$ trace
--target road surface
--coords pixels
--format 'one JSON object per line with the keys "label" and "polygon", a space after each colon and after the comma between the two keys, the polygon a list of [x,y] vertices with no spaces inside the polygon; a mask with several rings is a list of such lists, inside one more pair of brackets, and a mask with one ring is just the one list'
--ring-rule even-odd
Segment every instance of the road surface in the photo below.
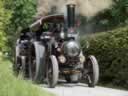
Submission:
{"label": "road surface", "polygon": [[44,90],[45,90],[54,94],[57,96],[128,96],[128,91],[119,90],[110,88],[98,87],[98,86],[94,88],[90,88],[85,84],[80,83],[76,84],[69,84],[63,83],[65,84],[60,84],[55,88],[52,89],[47,87],[47,85],[43,85]]}

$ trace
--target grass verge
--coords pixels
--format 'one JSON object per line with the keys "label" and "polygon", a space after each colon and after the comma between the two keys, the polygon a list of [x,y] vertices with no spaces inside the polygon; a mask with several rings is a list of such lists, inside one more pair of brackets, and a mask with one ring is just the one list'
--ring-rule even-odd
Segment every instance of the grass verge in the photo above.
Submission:
{"label": "grass verge", "polygon": [[5,61],[1,60],[0,61],[0,96],[53,96],[53,94],[51,94],[42,90],[42,89],[37,86],[33,84],[29,81],[26,81],[20,78],[15,78],[17,77],[13,76],[12,68],[11,67],[11,63],[9,61],[3,60]]}

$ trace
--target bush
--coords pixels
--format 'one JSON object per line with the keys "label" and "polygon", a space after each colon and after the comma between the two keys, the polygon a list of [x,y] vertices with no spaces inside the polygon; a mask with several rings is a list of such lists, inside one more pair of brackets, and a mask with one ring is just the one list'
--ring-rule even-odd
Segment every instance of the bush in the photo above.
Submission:
{"label": "bush", "polygon": [[7,10],[4,8],[5,2],[4,0],[0,0],[0,52],[2,52],[6,51],[7,47],[6,46],[6,40],[7,40],[6,36],[7,36],[5,32],[5,28],[6,30],[5,26],[9,23],[9,20],[11,16],[11,11]]}
{"label": "bush", "polygon": [[[100,83],[103,84],[108,84],[110,83],[115,86],[120,86],[128,89],[128,56],[128,27],[124,27],[126,28],[121,28],[105,33],[100,33],[86,37],[83,37],[81,40],[82,47],[84,51],[85,54],[91,54],[95,55],[98,60],[100,67]],[[87,50],[86,45],[86,41],[88,41],[90,45],[90,46]]]}
{"label": "bush", "polygon": [[21,29],[27,28],[29,25],[30,24],[33,22],[33,18],[36,12],[36,0],[19,0],[21,1],[17,0],[4,0],[6,1],[5,4],[5,8],[6,10],[10,10],[12,11],[11,18],[10,17],[9,22],[7,26],[5,26],[6,30],[5,31],[7,35],[6,37],[7,41],[6,44],[7,42],[7,48],[8,48],[7,52],[9,53],[10,57],[10,59],[13,59],[14,55],[14,52],[16,40],[18,37],[20,33]]}

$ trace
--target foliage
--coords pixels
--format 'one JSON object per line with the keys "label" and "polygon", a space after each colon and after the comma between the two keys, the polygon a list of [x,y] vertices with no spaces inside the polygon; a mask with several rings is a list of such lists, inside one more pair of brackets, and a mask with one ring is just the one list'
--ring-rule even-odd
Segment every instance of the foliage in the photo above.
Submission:
{"label": "foliage", "polygon": [[19,27],[26,28],[28,25],[29,24],[31,23],[33,15],[35,14],[36,10],[36,1],[34,0],[20,0],[22,1],[17,0],[13,0],[13,11],[14,11],[12,15],[11,21],[13,21],[10,23],[14,23],[15,30],[16,29]]}
{"label": "foliage", "polygon": [[11,11],[5,9],[4,6],[5,2],[2,0],[0,0],[0,50],[1,52],[5,51],[6,47],[6,39],[7,41],[6,36],[7,36],[5,32],[4,33],[5,27],[9,22],[9,19],[11,15]]}
{"label": "foliage", "polygon": [[0,63],[1,61],[0,66],[0,96],[53,96],[53,95],[44,91],[35,85],[34,85],[29,81],[24,81],[22,78],[18,77],[20,78],[16,78],[13,74],[11,68],[10,70],[10,65],[11,65],[9,61],[4,60],[4,63],[1,59]]}
{"label": "foliage", "polygon": [[105,11],[98,14],[96,15],[98,16],[93,17],[89,22],[89,26],[91,25],[90,31],[91,30],[93,32],[100,32],[108,30],[115,29],[115,28],[123,26],[128,25],[128,0],[112,0],[114,1],[113,5],[110,9],[106,10]]}
{"label": "foliage", "polygon": [[[90,37],[83,37],[81,40],[82,47],[84,51],[85,54],[92,54],[96,56],[99,62],[100,68],[100,82],[104,84],[111,83],[114,85],[123,87],[128,89],[128,56],[128,27],[124,27],[126,28],[121,28],[111,31],[110,31],[106,33],[101,33],[89,36]],[[86,46],[86,39],[89,42],[90,46],[87,50]]]}
{"label": "foliage", "polygon": [[110,13],[112,17],[111,21],[112,23],[117,25],[118,24],[122,25],[127,24],[128,24],[128,0],[114,0],[115,2],[114,6],[110,12]]}
{"label": "foliage", "polygon": [[29,26],[29,23],[30,25],[33,19],[33,17],[36,11],[36,0],[19,0],[21,1],[17,0],[11,0],[12,3],[7,4],[9,3],[7,3],[5,7],[7,9],[11,9],[13,11],[12,16],[10,20],[10,22],[6,28],[7,37],[8,41],[8,46],[10,47],[9,52],[12,52],[13,54],[12,49],[14,49],[14,46],[17,38],[20,32],[20,30]]}

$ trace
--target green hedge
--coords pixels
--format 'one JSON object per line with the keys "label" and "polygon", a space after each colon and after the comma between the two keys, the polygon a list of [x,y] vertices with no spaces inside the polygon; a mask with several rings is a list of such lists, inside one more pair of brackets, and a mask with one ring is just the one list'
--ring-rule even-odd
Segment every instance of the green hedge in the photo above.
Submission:
{"label": "green hedge", "polygon": [[[115,86],[120,86],[118,87],[126,88],[128,89],[128,55],[128,27],[124,27],[126,28],[120,28],[109,32],[105,32],[92,35],[88,36],[88,37],[86,36],[81,39],[81,43],[84,51],[84,54],[91,54],[95,55],[98,60],[100,67],[100,83],[103,84],[111,84]],[[88,41],[90,46],[89,48],[86,48],[86,41]]]}

